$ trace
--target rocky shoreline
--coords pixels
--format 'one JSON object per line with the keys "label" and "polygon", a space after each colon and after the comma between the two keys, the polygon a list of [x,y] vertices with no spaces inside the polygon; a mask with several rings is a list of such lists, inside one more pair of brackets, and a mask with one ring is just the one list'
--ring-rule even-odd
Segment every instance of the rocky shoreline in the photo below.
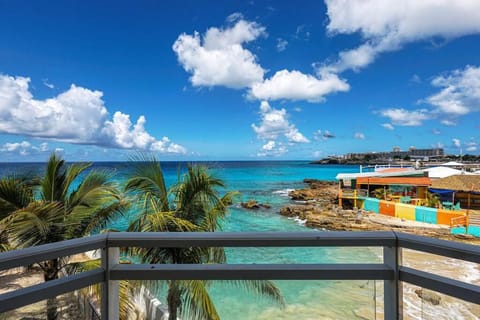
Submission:
{"label": "rocky shoreline", "polygon": [[467,235],[452,235],[448,226],[436,225],[407,220],[376,214],[360,209],[343,209],[338,206],[338,184],[334,182],[311,179],[305,179],[306,188],[292,191],[289,194],[294,203],[281,207],[280,214],[289,217],[294,217],[306,221],[305,224],[308,227],[333,231],[386,231],[393,230],[442,239],[466,242],[476,244],[480,244],[480,239]]}

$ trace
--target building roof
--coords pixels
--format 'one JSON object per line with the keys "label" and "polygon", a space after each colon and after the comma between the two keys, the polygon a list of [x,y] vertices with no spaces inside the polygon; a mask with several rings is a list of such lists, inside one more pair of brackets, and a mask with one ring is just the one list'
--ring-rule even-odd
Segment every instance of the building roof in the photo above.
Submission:
{"label": "building roof", "polygon": [[426,177],[362,177],[357,179],[357,184],[386,185],[404,185],[425,186],[430,186],[432,182],[431,182],[430,178]]}
{"label": "building roof", "polygon": [[423,176],[425,171],[421,170],[407,169],[408,170],[389,172],[388,170],[387,172],[381,171],[370,172],[354,173],[341,173],[337,174],[336,179],[339,180],[346,180],[357,179],[363,177],[376,177],[411,176]]}
{"label": "building roof", "polygon": [[453,161],[449,161],[451,162],[447,162],[439,165],[443,166],[464,166],[464,164],[462,163],[457,162]]}
{"label": "building roof", "polygon": [[450,176],[445,178],[432,181],[431,187],[437,189],[443,189],[461,191],[469,191],[480,192],[480,175],[456,175]]}
{"label": "building roof", "polygon": [[423,170],[427,172],[428,172],[428,177],[436,179],[443,178],[454,175],[458,175],[462,173],[462,172],[463,171],[444,166],[437,166],[439,167],[434,167]]}

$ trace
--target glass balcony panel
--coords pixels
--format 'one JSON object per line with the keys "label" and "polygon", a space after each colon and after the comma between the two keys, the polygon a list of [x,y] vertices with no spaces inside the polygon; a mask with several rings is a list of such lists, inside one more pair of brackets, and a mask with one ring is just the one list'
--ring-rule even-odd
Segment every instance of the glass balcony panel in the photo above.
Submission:
{"label": "glass balcony panel", "polygon": [[471,303],[440,293],[421,287],[405,283],[403,283],[403,293],[404,297],[403,302],[403,314],[405,320],[411,319],[434,320],[461,320],[477,320],[480,316],[480,305]]}
{"label": "glass balcony panel", "polygon": [[402,254],[403,260],[402,265],[419,270],[435,274],[441,276],[476,285],[480,285],[480,276],[479,265],[476,263],[466,261],[418,251],[409,249],[402,249]]}
{"label": "glass balcony panel", "polygon": [[[274,282],[280,289],[285,301],[285,306],[283,307],[266,297],[247,290],[244,286],[227,281],[211,281],[208,290],[221,319],[236,320],[242,320],[255,319],[262,320],[279,319],[283,320],[314,319],[383,319],[383,296],[381,290],[383,290],[383,281],[364,280],[360,281],[335,281],[331,280],[325,281],[316,281],[284,280]],[[165,303],[166,299],[166,284],[157,294],[150,296],[159,299],[154,303],[143,301],[143,312],[151,314],[161,313],[168,309]],[[157,310],[152,309],[152,305],[157,306]],[[379,297],[375,296],[379,292]]]}

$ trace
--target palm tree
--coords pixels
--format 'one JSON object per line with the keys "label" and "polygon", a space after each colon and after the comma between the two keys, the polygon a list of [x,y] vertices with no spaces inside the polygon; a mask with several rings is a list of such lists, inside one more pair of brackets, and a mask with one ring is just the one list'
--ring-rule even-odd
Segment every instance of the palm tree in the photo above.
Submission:
{"label": "palm tree", "polygon": [[[45,174],[41,179],[37,189],[28,189],[25,185],[16,184],[14,180],[2,180],[5,189],[0,188],[0,210],[4,216],[1,222],[5,227],[9,242],[14,248],[22,248],[65,240],[81,237],[86,235],[95,230],[104,228],[106,224],[127,208],[127,202],[123,199],[115,186],[111,181],[111,174],[105,171],[94,170],[86,171],[92,164],[73,164],[68,166],[58,155],[52,154],[47,163]],[[44,274],[44,281],[50,281],[59,278],[59,271],[68,264],[68,258],[57,258],[38,263]],[[55,298],[47,299],[47,316],[48,320],[57,318],[57,306]],[[83,174],[82,181],[78,181]]]}
{"label": "palm tree", "polygon": [[[189,165],[183,177],[179,175],[179,180],[168,193],[160,164],[154,157],[139,156],[135,159],[136,165],[130,178],[127,182],[125,189],[137,196],[141,206],[141,211],[129,226],[128,231],[145,232],[186,232],[190,231],[215,232],[220,226],[220,222],[227,212],[227,205],[232,202],[233,192],[229,192],[220,198],[217,188],[225,187],[223,181],[211,175],[205,167]],[[195,319],[220,319],[207,290],[212,281],[186,280],[171,280],[166,282],[167,290],[167,301],[170,320],[177,319],[177,315],[183,314]],[[129,252],[141,258],[142,263],[166,263],[170,264],[193,263],[226,263],[226,256],[223,248],[134,248]],[[268,296],[277,302],[283,304],[283,299],[277,287],[271,281],[229,281],[231,283]]]}

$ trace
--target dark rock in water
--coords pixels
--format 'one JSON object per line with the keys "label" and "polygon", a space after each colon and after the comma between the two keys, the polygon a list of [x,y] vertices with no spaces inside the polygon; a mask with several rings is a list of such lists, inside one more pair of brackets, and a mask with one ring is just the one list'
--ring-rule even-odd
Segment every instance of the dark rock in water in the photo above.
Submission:
{"label": "dark rock in water", "polygon": [[242,202],[241,205],[243,208],[251,210],[256,210],[261,208],[268,209],[272,207],[268,204],[265,204],[259,203],[255,200],[250,200],[246,202]]}
{"label": "dark rock in water", "polygon": [[419,298],[432,304],[433,305],[439,305],[441,300],[441,297],[437,294],[433,292],[422,289],[416,289],[415,292]]}

